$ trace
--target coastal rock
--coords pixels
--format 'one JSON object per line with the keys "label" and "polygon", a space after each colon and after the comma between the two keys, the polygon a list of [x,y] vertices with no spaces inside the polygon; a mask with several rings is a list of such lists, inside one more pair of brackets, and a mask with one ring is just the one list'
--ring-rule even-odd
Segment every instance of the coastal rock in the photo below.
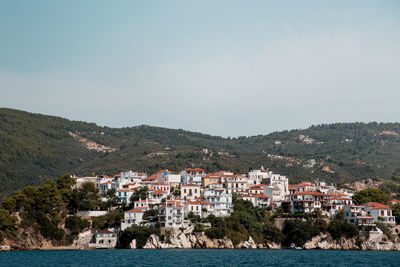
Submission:
{"label": "coastal rock", "polygon": [[282,248],[281,245],[282,244],[271,242],[269,242],[267,243],[265,248],[272,249],[280,249]]}
{"label": "coastal rock", "polygon": [[343,238],[338,239],[340,240],[333,240],[331,236],[328,234],[321,234],[319,235],[312,238],[312,239],[305,243],[303,247],[306,249],[315,249],[332,250],[330,249],[339,250],[350,250],[359,249],[359,248],[356,244],[356,239],[354,238],[349,239]]}
{"label": "coastal rock", "polygon": [[221,240],[219,240],[220,245],[220,249],[221,248],[231,249],[235,247],[234,246],[232,242],[228,237],[225,237]]}
{"label": "coastal rock", "polygon": [[366,242],[361,243],[361,249],[364,250],[370,250],[389,251],[400,251],[400,245],[399,243],[395,243],[391,241],[381,242],[370,241],[366,241]]}
{"label": "coastal rock", "polygon": [[93,238],[93,234],[92,231],[88,230],[88,231],[83,232],[78,235],[78,239],[76,241],[75,246],[78,248],[85,248],[89,247],[89,244],[92,238]]}
{"label": "coastal rock", "polygon": [[249,236],[249,239],[242,244],[241,248],[251,249],[255,249],[257,248],[257,244],[256,244],[251,236]]}
{"label": "coastal rock", "polygon": [[151,234],[143,248],[146,249],[152,249],[161,248],[160,243],[159,237],[153,234]]}
{"label": "coastal rock", "polygon": [[136,249],[137,248],[136,243],[136,239],[133,239],[130,244],[130,248],[132,249]]}

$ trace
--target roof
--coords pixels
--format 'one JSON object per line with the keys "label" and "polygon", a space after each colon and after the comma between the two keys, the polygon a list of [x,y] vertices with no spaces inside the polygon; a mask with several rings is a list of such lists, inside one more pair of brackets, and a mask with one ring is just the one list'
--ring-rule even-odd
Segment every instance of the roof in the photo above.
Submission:
{"label": "roof", "polygon": [[191,186],[199,186],[200,188],[200,185],[194,184],[185,184],[187,185],[182,185],[182,187]]}
{"label": "roof", "polygon": [[383,210],[381,209],[388,210],[392,210],[389,207],[389,206],[379,203],[374,202],[370,202],[365,204],[364,205],[368,207],[369,207],[374,210]]}
{"label": "roof", "polygon": [[290,195],[306,195],[321,196],[326,196],[325,194],[317,192],[311,191],[304,191],[300,192],[297,192]]}
{"label": "roof", "polygon": [[154,191],[150,193],[154,194],[165,194],[165,192],[160,190],[154,190]]}
{"label": "roof", "polygon": [[166,184],[160,183],[155,182],[155,183],[148,184],[151,186],[151,185],[155,185],[168,186]]}
{"label": "roof", "polygon": [[149,177],[147,178],[142,178],[142,181],[148,181],[154,180],[158,179],[155,177]]}
{"label": "roof", "polygon": [[103,230],[100,230],[95,233],[111,233],[111,234],[115,232],[110,231],[107,229]]}
{"label": "roof", "polygon": [[143,207],[139,208],[136,208],[125,212],[128,213],[143,213],[145,212],[144,208],[149,208],[147,207]]}
{"label": "roof", "polygon": [[315,185],[310,184],[312,183],[308,183],[302,182],[304,183],[297,184],[292,186],[297,187],[310,186],[315,187]]}

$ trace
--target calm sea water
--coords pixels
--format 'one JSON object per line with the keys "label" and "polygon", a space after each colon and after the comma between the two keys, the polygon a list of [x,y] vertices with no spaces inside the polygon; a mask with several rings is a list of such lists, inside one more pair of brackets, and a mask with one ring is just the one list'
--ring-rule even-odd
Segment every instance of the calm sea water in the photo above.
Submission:
{"label": "calm sea water", "polygon": [[400,266],[400,252],[358,251],[333,251],[311,250],[210,250],[202,249],[200,250],[101,250],[79,251],[35,251],[13,252],[0,252],[0,266],[7,266],[120,266],[235,266],[341,266]]}

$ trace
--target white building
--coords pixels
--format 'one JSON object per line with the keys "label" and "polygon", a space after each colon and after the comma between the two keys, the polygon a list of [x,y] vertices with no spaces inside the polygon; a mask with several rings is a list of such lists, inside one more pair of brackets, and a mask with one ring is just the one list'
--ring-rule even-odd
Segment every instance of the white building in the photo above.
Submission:
{"label": "white building", "polygon": [[380,222],[390,225],[395,225],[395,217],[394,217],[391,209],[386,205],[374,202],[370,202],[362,205],[349,205],[344,207],[344,218],[347,222],[358,225],[375,225],[375,223]]}
{"label": "white building", "polygon": [[233,194],[227,193],[225,188],[215,187],[209,187],[204,190],[204,199],[211,204],[209,210],[208,214],[212,214],[219,217],[220,216],[228,216],[231,214],[232,210],[232,195]]}
{"label": "white building", "polygon": [[124,219],[122,223],[121,224],[121,230],[125,230],[125,229],[134,225],[141,225],[143,221],[143,218],[144,212],[149,208],[147,207],[140,208],[138,207],[131,210],[127,211],[124,212]]}
{"label": "white building", "polygon": [[272,173],[272,171],[268,170],[264,170],[263,166],[260,170],[251,170],[248,174],[248,182],[250,186],[262,184],[263,180],[271,177]]}
{"label": "white building", "polygon": [[203,185],[202,184],[203,176],[205,176],[205,170],[200,168],[187,168],[181,172],[182,181],[182,185],[191,184]]}
{"label": "white building", "polygon": [[312,212],[316,209],[318,209],[322,210],[322,205],[324,198],[326,195],[318,192],[310,191],[302,191],[290,195],[291,208],[291,212],[294,213],[308,213]]}
{"label": "white building", "polygon": [[159,216],[158,214],[160,225],[161,223],[161,227],[165,227],[166,229],[183,228],[187,228],[190,222],[189,220],[185,220],[185,217],[187,214],[185,207],[183,202],[178,201],[168,201],[164,205],[160,205],[159,208]]}
{"label": "white building", "polygon": [[193,199],[202,197],[203,192],[203,188],[199,185],[195,184],[187,184],[181,186],[181,198],[184,200],[189,199]]}
{"label": "white building", "polygon": [[227,189],[227,193],[232,194],[232,193],[236,193],[245,192],[248,186],[248,178],[243,175],[226,175],[221,177],[224,182],[225,188]]}

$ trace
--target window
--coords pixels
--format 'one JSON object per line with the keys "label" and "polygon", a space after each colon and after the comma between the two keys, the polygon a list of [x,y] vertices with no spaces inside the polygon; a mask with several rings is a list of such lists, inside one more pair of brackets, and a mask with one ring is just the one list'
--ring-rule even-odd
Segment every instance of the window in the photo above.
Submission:
{"label": "window", "polygon": [[384,210],[381,210],[381,216],[384,216]]}

